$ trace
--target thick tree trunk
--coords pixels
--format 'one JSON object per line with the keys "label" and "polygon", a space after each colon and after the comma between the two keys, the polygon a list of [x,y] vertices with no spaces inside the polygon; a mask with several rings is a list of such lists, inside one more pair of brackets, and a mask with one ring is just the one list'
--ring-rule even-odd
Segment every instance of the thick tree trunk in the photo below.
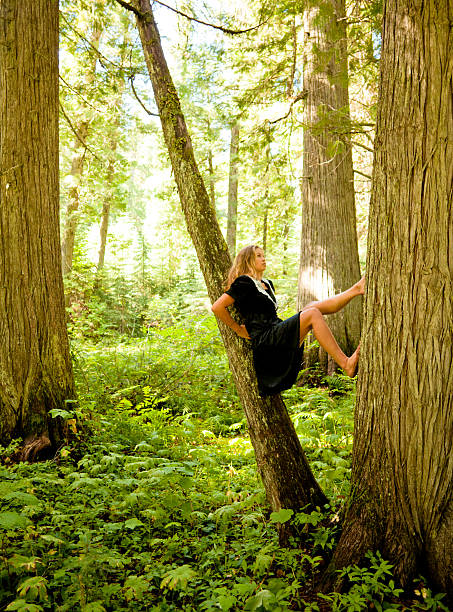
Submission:
{"label": "thick tree trunk", "polygon": [[55,420],[49,417],[49,409],[65,407],[65,400],[75,397],[65,320],[59,230],[58,112],[58,3],[39,0],[24,3],[17,0],[2,0],[0,4],[0,291],[1,298],[0,319],[0,443],[5,444],[13,437],[36,438],[31,455],[41,446],[58,443],[60,433]]}
{"label": "thick tree trunk", "polygon": [[229,251],[231,257],[234,258],[236,253],[237,214],[238,200],[238,172],[239,160],[238,156],[239,150],[239,125],[235,121],[231,127],[230,154],[229,179],[228,198],[227,229],[227,243]]}
{"label": "thick tree trunk", "polygon": [[[217,222],[215,213],[195,161],[191,142],[181,109],[178,97],[165,60],[149,0],[137,0],[135,5],[142,15],[136,19],[161,120],[163,131],[189,232],[195,246],[210,298],[215,301],[222,292],[227,272],[231,263],[228,249]],[[274,509],[322,505],[327,501],[312,474],[289,416],[280,396],[264,399],[259,396],[250,351],[242,340],[227,327],[222,324],[220,329],[230,362],[231,368],[246,415],[259,469],[270,505]]]}
{"label": "thick tree trunk", "polygon": [[453,604],[453,294],[453,102],[452,91],[453,55],[452,12],[448,2],[388,0],[385,8],[381,66],[381,77],[368,248],[366,306],[356,416],[351,495],[341,538],[333,560],[333,568],[360,562],[367,550],[378,550],[394,564],[397,576],[405,586],[419,573],[430,578],[440,590],[446,592]]}
{"label": "thick tree trunk", "polygon": [[[305,44],[304,87],[307,93],[305,117],[302,191],[302,218],[301,251],[299,278],[299,308],[310,302],[323,299],[345,290],[360,278],[357,239],[352,157],[350,140],[347,134],[338,132],[339,127],[347,131],[349,118],[348,81],[344,0],[328,0],[320,6],[306,8],[304,15]],[[361,300],[354,300],[341,312],[329,317],[329,324],[341,348],[348,354],[355,350],[360,339],[361,323]],[[325,352],[321,362],[326,364]]]}

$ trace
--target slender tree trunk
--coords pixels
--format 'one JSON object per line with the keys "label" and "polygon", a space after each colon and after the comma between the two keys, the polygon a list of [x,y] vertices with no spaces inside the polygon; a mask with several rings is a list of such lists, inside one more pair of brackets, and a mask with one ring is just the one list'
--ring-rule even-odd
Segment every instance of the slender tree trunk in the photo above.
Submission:
{"label": "slender tree trunk", "polygon": [[[72,269],[73,256],[76,230],[78,222],[79,196],[80,183],[82,178],[86,149],[81,143],[79,139],[75,137],[74,144],[74,155],[72,161],[70,174],[72,178],[72,184],[68,191],[68,202],[65,217],[65,223],[62,244],[62,268],[64,277],[69,275]],[[83,142],[85,142],[88,135],[88,121],[81,121],[76,127],[77,132]]]}
{"label": "slender tree trunk", "polygon": [[[227,272],[231,263],[227,245],[218,226],[215,213],[195,161],[191,142],[175,88],[165,60],[149,0],[137,0],[135,4],[141,15],[137,17],[137,23],[160,117],[163,131],[189,232],[195,246],[210,298],[215,301],[222,292]],[[250,351],[242,340],[222,323],[220,329],[230,362],[231,368],[246,415],[259,469],[270,505],[274,509],[322,505],[326,502],[326,498],[313,477],[290,418],[280,396],[263,399],[259,396]]]}
{"label": "slender tree trunk", "polygon": [[229,251],[231,257],[234,258],[236,251],[237,218],[238,196],[238,172],[239,160],[238,156],[239,148],[239,126],[236,120],[231,127],[230,156],[229,178],[228,201],[227,230],[227,243]]}
{"label": "slender tree trunk", "polygon": [[[326,0],[319,6],[311,6],[306,9],[304,15],[305,47],[306,55],[304,63],[304,88],[307,92],[304,137],[304,165],[301,189],[302,195],[302,218],[301,251],[299,275],[299,308],[311,301],[324,299],[348,288],[360,278],[360,271],[358,254],[351,145],[348,135],[338,130],[348,130],[349,114],[345,13],[344,0]],[[348,353],[354,351],[360,339],[361,321],[361,300],[355,300],[339,313],[329,317],[329,324],[342,349]],[[325,352],[321,362],[327,364]]]}
{"label": "slender tree trunk", "polygon": [[213,164],[213,157],[212,152],[209,148],[208,155],[208,159],[209,181],[209,187],[210,199],[213,207],[216,209],[215,185],[215,176]]}
{"label": "slender tree trunk", "polygon": [[341,538],[334,556],[332,568],[360,562],[367,550],[378,550],[394,564],[397,576],[404,586],[420,573],[427,577],[453,601],[453,287],[453,104],[452,89],[453,59],[452,8],[448,1],[388,0],[385,7],[373,187],[368,245],[366,307],[356,414],[351,495]]}
{"label": "slender tree trunk", "polygon": [[24,437],[29,443],[24,458],[31,458],[44,447],[58,444],[61,434],[57,419],[49,418],[49,411],[54,408],[65,408],[65,400],[75,397],[65,320],[59,232],[58,108],[58,3],[39,0],[24,3],[17,0],[2,0],[0,5],[0,292],[2,305],[0,309],[0,442],[5,445],[12,437]]}
{"label": "slender tree trunk", "polygon": [[[68,193],[68,201],[65,218],[65,223],[62,242],[62,257],[63,275],[68,276],[72,270],[75,239],[79,218],[80,194],[80,185],[83,173],[86,152],[86,148],[81,142],[85,143],[88,137],[90,121],[84,116],[89,112],[84,103],[82,109],[83,117],[76,123],[75,128],[78,136],[74,141],[74,155],[72,161],[70,174],[72,178],[72,183]],[[95,78],[97,56],[94,55],[88,70],[85,76],[85,83],[92,84]],[[93,29],[90,42],[93,47],[97,49],[99,45],[100,38],[102,34],[102,27],[96,24]]]}

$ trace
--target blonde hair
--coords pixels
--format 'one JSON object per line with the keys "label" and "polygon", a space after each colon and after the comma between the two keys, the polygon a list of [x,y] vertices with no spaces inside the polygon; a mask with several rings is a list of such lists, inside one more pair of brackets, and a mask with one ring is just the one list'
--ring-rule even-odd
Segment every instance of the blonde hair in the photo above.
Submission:
{"label": "blonde hair", "polygon": [[255,254],[257,249],[262,248],[257,245],[248,245],[240,250],[237,254],[229,271],[226,284],[226,289],[229,289],[236,278],[242,275],[249,275],[255,278],[257,274],[255,266]]}

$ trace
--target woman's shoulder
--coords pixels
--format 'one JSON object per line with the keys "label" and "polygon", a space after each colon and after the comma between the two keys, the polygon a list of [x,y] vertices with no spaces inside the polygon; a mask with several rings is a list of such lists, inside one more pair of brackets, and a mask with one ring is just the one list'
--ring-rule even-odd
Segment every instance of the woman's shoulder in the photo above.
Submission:
{"label": "woman's shoulder", "polygon": [[230,286],[225,292],[235,299],[240,295],[245,296],[249,294],[253,291],[255,287],[255,283],[252,278],[247,275],[240,275],[232,282]]}

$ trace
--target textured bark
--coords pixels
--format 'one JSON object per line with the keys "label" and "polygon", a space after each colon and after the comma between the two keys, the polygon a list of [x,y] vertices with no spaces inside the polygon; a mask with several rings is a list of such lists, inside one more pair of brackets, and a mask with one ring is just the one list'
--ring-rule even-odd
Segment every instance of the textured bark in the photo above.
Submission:
{"label": "textured bark", "polygon": [[231,127],[230,154],[229,180],[228,199],[227,228],[227,243],[230,255],[234,258],[236,251],[237,218],[238,196],[238,173],[239,161],[238,157],[239,149],[239,126],[236,121]]}
{"label": "textured bark", "polygon": [[[218,226],[215,213],[195,161],[191,142],[181,109],[178,97],[165,60],[149,0],[137,0],[135,6],[143,16],[137,16],[137,23],[160,116],[165,139],[189,233],[195,246],[210,298],[214,301],[222,293],[227,272],[231,263],[227,245]],[[258,466],[270,505],[274,509],[322,505],[327,501],[312,474],[289,416],[280,396],[264,399],[259,397],[250,351],[243,340],[222,324],[220,329],[229,359],[232,372],[247,419],[252,443],[254,447]]]}
{"label": "textured bark", "polygon": [[55,446],[60,435],[55,419],[50,419],[48,413],[51,408],[64,408],[66,399],[74,398],[74,388],[65,321],[59,229],[58,111],[58,3],[41,0],[23,3],[17,0],[1,0],[0,5],[0,338],[0,443],[5,444],[13,437],[35,438],[29,457],[51,443]]}
{"label": "textured bark", "polygon": [[[311,301],[324,299],[345,290],[360,278],[357,239],[352,157],[350,139],[346,133],[339,133],[338,117],[341,113],[346,132],[349,119],[348,78],[344,0],[326,0],[321,6],[309,7],[304,12],[305,49],[304,74],[304,89],[307,93],[304,123],[303,177],[301,186],[302,202],[302,223],[299,280],[299,308]],[[354,300],[341,312],[329,317],[329,324],[343,351],[350,353],[356,348],[360,338],[361,324],[361,300]],[[321,362],[326,363],[325,352]]]}
{"label": "textured bark", "polygon": [[445,1],[388,0],[385,8],[372,199],[368,245],[366,307],[358,391],[353,459],[352,489],[342,535],[333,560],[333,568],[361,561],[366,551],[379,549],[395,566],[397,576],[404,585],[420,573],[428,577],[453,601],[453,294],[453,105],[452,86],[453,62],[452,5]]}

